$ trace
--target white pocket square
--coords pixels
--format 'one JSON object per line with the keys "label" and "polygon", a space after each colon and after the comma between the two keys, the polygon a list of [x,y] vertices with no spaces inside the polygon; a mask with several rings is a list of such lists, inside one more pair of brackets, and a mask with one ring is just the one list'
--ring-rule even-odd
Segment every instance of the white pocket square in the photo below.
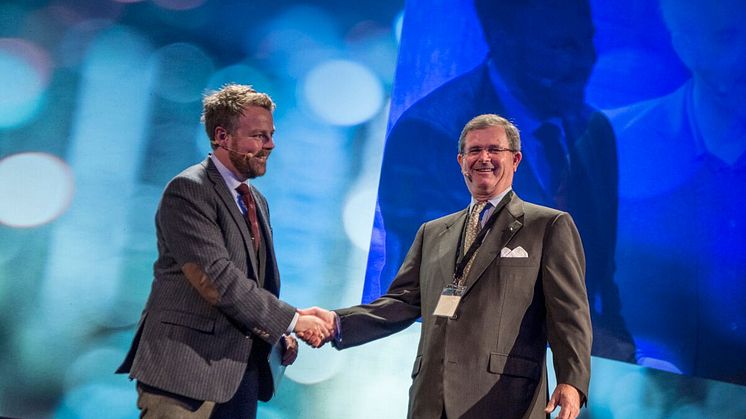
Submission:
{"label": "white pocket square", "polygon": [[501,250],[501,257],[506,258],[528,258],[528,253],[520,245],[512,250],[506,247]]}

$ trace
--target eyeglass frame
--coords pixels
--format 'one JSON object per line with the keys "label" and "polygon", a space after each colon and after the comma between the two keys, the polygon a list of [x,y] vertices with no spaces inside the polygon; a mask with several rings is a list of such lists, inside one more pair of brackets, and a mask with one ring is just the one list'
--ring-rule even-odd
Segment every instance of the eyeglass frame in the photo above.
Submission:
{"label": "eyeglass frame", "polygon": [[461,153],[462,155],[475,156],[480,156],[485,150],[491,156],[497,156],[501,152],[508,151],[514,153],[521,151],[519,150],[494,146],[490,146],[486,148],[480,147],[474,147],[467,150]]}

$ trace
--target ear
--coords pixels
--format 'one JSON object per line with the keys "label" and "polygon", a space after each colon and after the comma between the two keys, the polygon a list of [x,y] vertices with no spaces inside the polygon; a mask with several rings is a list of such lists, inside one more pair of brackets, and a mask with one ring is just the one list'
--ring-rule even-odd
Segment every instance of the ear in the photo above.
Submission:
{"label": "ear", "polygon": [[218,125],[215,129],[214,134],[214,141],[217,142],[221,142],[226,140],[228,135],[228,134],[227,130],[223,127]]}
{"label": "ear", "polygon": [[457,160],[460,168],[462,166],[463,158],[462,154],[460,153],[458,154],[457,155]]}
{"label": "ear", "polygon": [[520,163],[522,160],[522,154],[519,150],[518,152],[514,153],[513,160],[513,164],[514,172],[517,171],[517,168]]}

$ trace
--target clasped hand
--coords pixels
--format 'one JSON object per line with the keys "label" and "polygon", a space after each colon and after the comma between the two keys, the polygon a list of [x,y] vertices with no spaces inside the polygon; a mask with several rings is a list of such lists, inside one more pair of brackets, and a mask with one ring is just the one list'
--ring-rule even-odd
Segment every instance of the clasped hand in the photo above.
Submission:
{"label": "clasped hand", "polygon": [[334,338],[336,334],[336,315],[334,312],[316,307],[297,310],[299,317],[296,323],[294,331],[296,336],[312,347],[318,348]]}

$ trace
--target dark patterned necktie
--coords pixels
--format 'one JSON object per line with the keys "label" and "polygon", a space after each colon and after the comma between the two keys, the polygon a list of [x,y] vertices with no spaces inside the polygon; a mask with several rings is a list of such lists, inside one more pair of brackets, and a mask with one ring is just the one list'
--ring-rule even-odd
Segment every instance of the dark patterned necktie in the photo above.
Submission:
{"label": "dark patterned necktie", "polygon": [[259,226],[255,201],[248,185],[242,182],[236,189],[247,210],[245,215],[250,227],[253,246],[255,251],[258,251],[260,239],[259,234]]}

